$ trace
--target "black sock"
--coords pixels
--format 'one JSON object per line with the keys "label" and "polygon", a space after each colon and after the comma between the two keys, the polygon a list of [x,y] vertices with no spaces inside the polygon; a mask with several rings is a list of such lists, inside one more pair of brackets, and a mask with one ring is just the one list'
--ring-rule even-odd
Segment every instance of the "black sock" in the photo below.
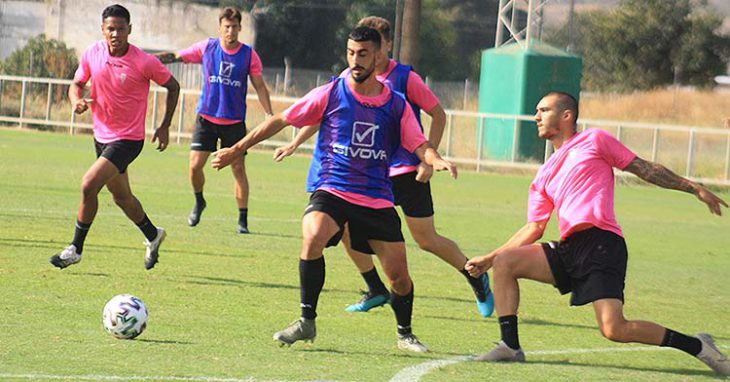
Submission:
{"label": "black sock", "polygon": [[196,201],[196,205],[195,208],[198,209],[205,208],[206,204],[206,202],[203,196],[203,192],[202,191],[200,192],[196,192],[194,193]]}
{"label": "black sock", "polygon": [[300,259],[299,263],[300,285],[300,295],[301,317],[308,319],[315,319],[317,315],[316,313],[318,298],[324,285],[325,277],[325,265],[324,256],[314,260],[304,260]]}
{"label": "black sock", "polygon": [[92,223],[83,223],[77,220],[76,222],[74,236],[73,241],[70,243],[76,246],[77,252],[78,254],[82,254],[84,242],[89,230]]}
{"label": "black sock", "polygon": [[702,348],[702,343],[698,338],[685,335],[667,328],[661,345],[663,347],[672,347],[683,351],[693,356],[699,354]]}
{"label": "black sock", "polygon": [[247,218],[248,208],[239,208],[239,218],[238,222],[240,226],[241,225],[245,227],[247,227]]}
{"label": "black sock", "polygon": [[388,291],[379,276],[376,268],[374,267],[369,271],[361,273],[361,275],[365,281],[371,294],[376,295],[387,294]]}
{"label": "black sock", "polygon": [[399,335],[406,335],[411,334],[411,322],[413,306],[414,289],[412,284],[411,286],[411,290],[407,295],[403,296],[399,295],[392,290],[391,291],[391,306],[395,314],[397,323],[397,331]]}
{"label": "black sock", "polygon": [[512,349],[516,350],[520,348],[518,333],[518,320],[516,315],[505,316],[499,317],[499,321],[501,334],[501,339]]}
{"label": "black sock", "polygon": [[138,227],[144,234],[148,241],[153,241],[157,236],[157,228],[150,220],[146,214],[140,222],[136,223]]}
{"label": "black sock", "polygon": [[475,278],[470,275],[465,269],[459,270],[466,278],[472,289],[477,297],[478,301],[483,302],[486,300],[486,296],[484,292],[484,286],[482,282],[482,277]]}

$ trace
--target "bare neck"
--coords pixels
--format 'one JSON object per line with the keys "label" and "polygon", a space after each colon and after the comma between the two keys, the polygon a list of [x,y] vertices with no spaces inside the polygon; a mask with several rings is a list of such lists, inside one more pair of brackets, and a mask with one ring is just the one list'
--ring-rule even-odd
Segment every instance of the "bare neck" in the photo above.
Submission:
{"label": "bare neck", "polygon": [[375,78],[375,72],[369,78],[364,81],[360,83],[356,82],[350,75],[347,79],[348,83],[353,90],[360,95],[368,97],[373,97],[377,96],[381,94],[383,89],[383,85]]}
{"label": "bare neck", "polygon": [[560,133],[550,139],[551,142],[555,150],[559,149],[570,139],[577,134],[576,127],[572,126],[568,128],[561,128]]}

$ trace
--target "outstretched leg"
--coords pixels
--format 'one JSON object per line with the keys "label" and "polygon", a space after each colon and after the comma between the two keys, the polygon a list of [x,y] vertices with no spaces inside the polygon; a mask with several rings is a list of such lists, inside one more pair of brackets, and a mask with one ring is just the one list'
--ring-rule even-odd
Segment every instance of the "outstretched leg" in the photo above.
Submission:
{"label": "outstretched leg", "polygon": [[188,218],[188,224],[191,226],[196,226],[199,222],[203,211],[206,207],[206,202],[203,196],[203,191],[205,182],[204,167],[210,154],[209,151],[190,150],[189,167],[189,177],[195,197],[195,204]]}

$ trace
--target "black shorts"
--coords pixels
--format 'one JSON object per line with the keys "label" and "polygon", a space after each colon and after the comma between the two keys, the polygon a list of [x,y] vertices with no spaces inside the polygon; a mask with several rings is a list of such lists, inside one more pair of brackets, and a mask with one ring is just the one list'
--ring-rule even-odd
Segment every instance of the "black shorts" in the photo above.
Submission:
{"label": "black shorts", "polygon": [[622,237],[612,232],[593,227],[573,234],[559,242],[542,243],[547,259],[555,280],[555,286],[563,295],[572,292],[570,304],[575,306],[582,305],[601,299],[612,298],[624,301],[624,290],[628,256],[625,242]]}
{"label": "black shorts", "polygon": [[417,218],[429,217],[434,215],[432,195],[429,182],[424,183],[416,181],[417,171],[407,173],[391,177],[392,187],[396,206],[398,204],[402,209],[405,216]]}
{"label": "black shorts", "polygon": [[107,159],[116,166],[120,174],[126,173],[127,168],[137,157],[141,152],[144,144],[144,140],[120,140],[107,143],[101,143],[95,140],[94,141],[97,158],[102,157]]}
{"label": "black shorts", "polygon": [[337,245],[341,239],[345,228],[345,223],[348,223],[351,245],[354,250],[369,254],[375,254],[367,240],[376,240],[388,242],[405,242],[401,230],[401,223],[397,213],[394,208],[374,209],[353,204],[325,191],[316,191],[311,195],[309,203],[305,210],[305,214],[315,211],[323,212],[330,216],[338,225],[340,229],[329,241],[326,246],[331,247]]}
{"label": "black shorts", "polygon": [[226,148],[232,146],[246,135],[247,131],[245,122],[241,122],[229,125],[220,125],[211,122],[198,115],[196,121],[196,123],[191,144],[191,150],[196,151],[204,151],[213,152],[218,149],[218,140],[220,139],[220,148]]}

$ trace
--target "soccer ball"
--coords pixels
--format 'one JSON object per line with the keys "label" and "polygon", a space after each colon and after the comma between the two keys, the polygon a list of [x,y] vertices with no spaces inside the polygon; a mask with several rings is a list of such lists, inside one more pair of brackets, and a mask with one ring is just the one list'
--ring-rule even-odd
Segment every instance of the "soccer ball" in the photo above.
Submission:
{"label": "soccer ball", "polygon": [[103,325],[107,332],[119,339],[133,339],[139,335],[145,330],[148,319],[148,312],[146,307],[142,300],[130,294],[122,294],[114,297],[106,303],[103,312]]}

